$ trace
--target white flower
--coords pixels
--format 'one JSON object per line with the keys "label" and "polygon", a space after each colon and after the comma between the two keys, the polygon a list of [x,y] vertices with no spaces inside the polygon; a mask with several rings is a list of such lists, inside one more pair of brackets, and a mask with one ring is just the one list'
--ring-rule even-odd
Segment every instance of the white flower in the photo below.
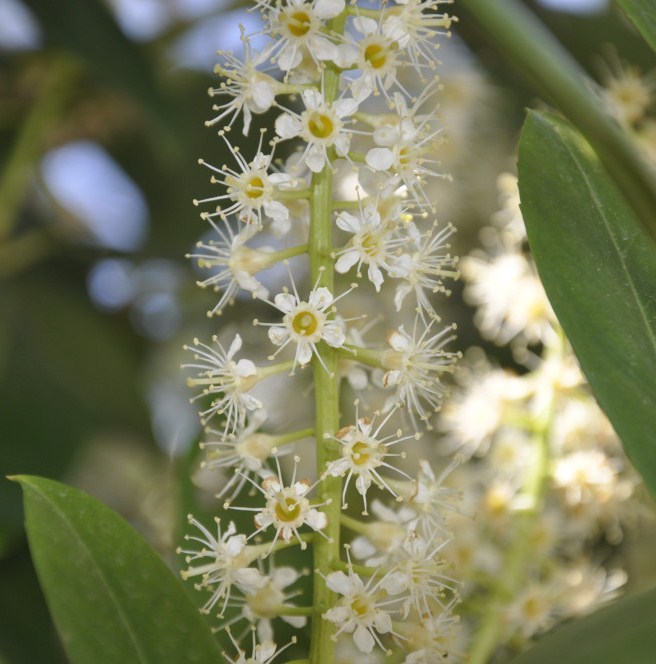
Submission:
{"label": "white flower", "polygon": [[268,52],[258,53],[253,51],[249,40],[244,34],[243,25],[240,28],[245,60],[242,61],[229,52],[219,51],[219,55],[225,60],[216,65],[215,72],[226,78],[218,88],[210,88],[209,92],[210,96],[221,95],[231,98],[226,103],[214,105],[212,110],[220,112],[217,116],[204,124],[211,126],[221,121],[227,116],[231,115],[229,126],[233,124],[239,113],[243,111],[243,134],[248,135],[253,113],[260,114],[270,109],[274,103],[276,95],[284,90],[284,86],[266,71],[261,69],[261,65],[268,59]]}
{"label": "white flower", "polygon": [[198,376],[187,380],[189,387],[202,387],[201,393],[191,399],[193,401],[208,395],[215,397],[208,408],[200,413],[202,422],[205,423],[214,416],[223,415],[226,420],[224,431],[224,436],[238,428],[244,426],[247,411],[254,411],[262,407],[262,402],[247,393],[258,382],[258,370],[254,363],[247,359],[233,360],[234,355],[239,351],[242,345],[241,337],[237,334],[226,353],[216,335],[212,339],[217,349],[201,343],[198,339],[194,339],[194,347],[185,346],[184,349],[193,352],[196,363],[182,365],[183,367],[201,370]]}
{"label": "white flower", "polygon": [[190,514],[188,518],[189,523],[201,531],[202,536],[185,535],[184,540],[200,544],[200,550],[179,547],[177,552],[184,555],[189,568],[180,572],[183,579],[201,576],[201,580],[195,588],[207,590],[212,594],[202,609],[203,613],[209,613],[220,599],[224,600],[219,616],[224,612],[230,598],[232,584],[238,587],[248,586],[258,571],[248,567],[261,553],[260,547],[250,547],[246,545],[246,535],[236,534],[236,526],[231,521],[225,532],[221,533],[220,520],[216,518],[217,532],[216,537]]}
{"label": "white flower", "polygon": [[431,330],[434,319],[418,334],[418,319],[416,319],[412,335],[408,334],[402,325],[388,336],[388,342],[392,349],[384,352],[382,362],[387,371],[383,378],[383,387],[396,388],[396,395],[388,401],[386,409],[399,401],[405,405],[413,423],[417,414],[421,420],[427,421],[431,413],[439,410],[445,389],[440,379],[441,374],[454,372],[455,362],[461,354],[445,351],[443,347],[453,339],[453,325],[435,333]]}
{"label": "white flower", "polygon": [[426,156],[435,150],[441,129],[433,129],[431,125],[436,119],[434,101],[432,111],[425,114],[419,114],[420,107],[433,95],[435,86],[429,85],[422,93],[412,108],[408,108],[406,100],[402,94],[396,92],[393,97],[395,111],[393,124],[385,124],[376,128],[373,133],[373,139],[377,146],[366,153],[365,160],[368,166],[375,171],[391,171],[391,176],[400,180],[414,197],[419,207],[432,207],[422,183],[426,176],[449,178],[436,169],[440,162]]}
{"label": "white flower", "polygon": [[460,617],[452,612],[456,601],[452,601],[442,612],[429,618],[417,618],[399,623],[397,628],[399,633],[404,639],[401,645],[406,651],[410,651],[402,664],[455,664],[463,661],[458,646],[458,639],[460,635]]}
{"label": "white flower", "polygon": [[529,343],[536,343],[549,340],[553,333],[552,323],[554,319],[550,305],[535,269],[524,256],[518,253],[505,253],[492,258],[480,253],[473,253],[461,259],[460,264],[462,274],[466,282],[464,296],[467,302],[477,308],[474,320],[484,337],[492,340],[499,345],[504,345],[516,338],[524,339]]}
{"label": "white flower", "polygon": [[389,463],[387,458],[405,456],[404,454],[391,454],[388,448],[409,439],[419,439],[418,434],[402,437],[400,430],[385,437],[380,437],[380,432],[395,411],[390,412],[374,430],[375,419],[358,418],[358,402],[356,402],[356,425],[351,425],[340,429],[335,436],[328,436],[341,445],[341,458],[327,463],[325,474],[334,477],[342,477],[346,475],[342,495],[342,509],[346,508],[346,494],[352,478],[356,476],[355,485],[357,490],[363,497],[364,515],[368,514],[367,509],[367,492],[373,482],[380,488],[386,490],[395,497],[398,496],[383,476],[379,473],[379,468],[388,468],[409,478],[407,474]]}
{"label": "white flower", "polygon": [[292,637],[291,642],[278,649],[276,645],[272,640],[264,640],[258,644],[255,639],[255,632],[253,631],[251,652],[251,656],[247,657],[246,653],[239,645],[232,635],[228,626],[224,629],[228,634],[238,654],[236,659],[229,658],[223,653],[227,660],[231,664],[271,664],[275,658],[291,645],[297,642],[296,637]]}
{"label": "white flower", "polygon": [[345,334],[341,320],[329,320],[328,316],[337,300],[347,294],[350,290],[335,299],[326,287],[316,287],[311,291],[307,302],[301,300],[292,281],[294,293],[284,292],[276,295],[272,304],[283,314],[282,323],[270,324],[259,323],[269,327],[268,334],[270,339],[279,349],[268,359],[272,359],[290,343],[296,344],[294,368],[298,365],[302,367],[308,364],[314,354],[322,365],[327,370],[316,345],[322,340],[333,348],[339,348],[345,343]]}
{"label": "white flower", "polygon": [[306,89],[301,93],[306,109],[299,115],[290,111],[281,114],[276,120],[275,125],[276,133],[283,139],[288,139],[301,137],[307,144],[303,153],[303,158],[311,172],[318,173],[329,163],[328,148],[333,147],[338,156],[346,157],[350,146],[350,133],[346,131],[344,119],[352,115],[357,109],[357,102],[352,99],[339,99],[332,103],[327,103],[320,92],[314,89]]}
{"label": "white flower", "polygon": [[422,617],[432,617],[437,607],[446,608],[444,599],[447,594],[452,595],[455,591],[455,581],[444,573],[446,561],[438,555],[448,541],[441,536],[434,534],[427,539],[412,531],[406,539],[402,548],[395,551],[396,562],[381,581],[380,587],[392,595],[403,594],[403,619],[407,618],[412,608]]}
{"label": "white flower", "polygon": [[358,16],[353,21],[354,26],[364,37],[354,42],[352,49],[356,55],[354,64],[361,72],[360,76],[351,82],[351,90],[354,98],[361,102],[381,90],[387,97],[387,91],[395,83],[399,85],[396,75],[397,67],[399,63],[399,44],[395,39],[383,32],[381,23],[371,18]]}
{"label": "white flower", "polygon": [[245,246],[246,242],[256,235],[259,229],[258,224],[247,224],[238,233],[234,232],[230,223],[224,223],[221,228],[210,219],[211,224],[219,239],[196,243],[197,250],[186,257],[195,259],[199,268],[212,271],[212,275],[196,283],[202,288],[211,287],[216,291],[222,291],[221,297],[215,306],[209,311],[208,315],[220,315],[227,304],[231,304],[241,289],[252,292],[254,297],[264,298],[268,297],[268,290],[254,277],[258,272],[272,265],[272,250],[267,248],[253,249]]}
{"label": "white flower", "polygon": [[233,489],[232,494],[226,500],[231,501],[241,490],[246,480],[247,473],[257,473],[262,471],[265,461],[272,456],[277,456],[284,451],[276,449],[279,437],[264,433],[258,430],[266,420],[266,410],[262,408],[255,411],[247,427],[238,429],[236,433],[227,437],[211,429],[207,433],[220,436],[219,440],[211,440],[199,443],[201,448],[206,451],[206,458],[200,466],[208,468],[235,468],[235,472],[216,496],[221,497]]}
{"label": "white flower", "polygon": [[339,228],[352,234],[351,238],[345,248],[337,252],[338,258],[335,264],[335,270],[342,274],[347,272],[356,264],[359,277],[362,264],[368,265],[368,277],[378,293],[384,280],[381,268],[389,271],[393,253],[400,242],[393,237],[394,226],[381,223],[381,217],[375,205],[367,205],[357,216],[345,211],[340,212],[337,217],[336,223]]}
{"label": "white flower", "polygon": [[417,310],[421,315],[427,314],[432,317],[437,317],[434,307],[427,293],[435,294],[439,292],[449,294],[444,285],[444,278],[456,278],[460,275],[455,268],[458,259],[449,253],[450,246],[446,241],[454,231],[453,226],[448,225],[438,232],[430,231],[415,239],[414,245],[409,252],[403,253],[395,259],[389,272],[392,277],[403,279],[404,283],[397,286],[394,301],[397,311],[401,310],[402,304],[408,293],[414,291],[416,300]]}
{"label": "white flower", "polygon": [[323,614],[323,618],[335,624],[338,628],[337,636],[344,632],[353,634],[353,640],[358,649],[364,653],[370,653],[376,644],[385,650],[379,638],[380,634],[394,633],[390,612],[384,609],[386,593],[381,593],[379,584],[372,576],[365,585],[360,577],[350,569],[348,575],[341,571],[333,572],[327,575],[326,584],[329,589],[342,595],[335,606]]}
{"label": "white flower", "polygon": [[[247,162],[238,149],[232,147],[223,130],[218,133],[224,140],[236,162],[239,170],[232,169],[225,165],[219,168],[208,163],[201,159],[199,163],[222,177],[212,176],[211,182],[225,185],[227,192],[221,195],[192,201],[197,205],[213,202],[219,203],[214,212],[202,212],[201,218],[210,220],[217,217],[225,221],[229,215],[236,215],[244,221],[261,225],[265,216],[278,223],[288,223],[289,212],[285,205],[276,199],[276,187],[292,187],[292,177],[284,173],[268,173],[273,155],[266,155],[261,151],[264,129],[261,135],[257,153],[252,161]],[[220,207],[225,200],[227,207]]]}
{"label": "white flower", "polygon": [[259,486],[248,479],[258,491],[262,494],[266,501],[265,507],[230,507],[237,510],[256,512],[254,519],[257,530],[250,535],[249,539],[266,530],[271,526],[277,531],[269,549],[271,551],[279,538],[288,543],[295,537],[303,550],[308,544],[300,538],[299,530],[303,525],[307,525],[315,531],[319,532],[326,527],[328,522],[326,514],[316,509],[327,504],[323,503],[312,506],[306,496],[316,485],[312,485],[306,480],[296,481],[297,468],[300,458],[296,457],[292,479],[288,486],[283,482],[280,466],[277,458],[278,475],[269,474]]}
{"label": "white flower", "polygon": [[435,11],[440,4],[450,4],[453,0],[398,0],[396,5],[391,7],[384,13],[383,32],[388,38],[397,42],[399,48],[404,50],[417,71],[421,74],[420,61],[424,61],[430,70],[435,66],[435,51],[437,46],[433,41],[436,34],[450,35],[449,30],[451,23],[454,19],[445,13],[439,13]]}
{"label": "white flower", "polygon": [[[285,592],[286,588],[294,584],[304,574],[291,567],[272,567],[267,575],[259,572],[259,576],[251,586],[242,588],[245,595],[231,606],[237,607],[241,606],[241,618],[256,626],[258,638],[262,641],[269,641],[273,639],[274,633],[271,620],[279,617],[285,622],[297,629],[303,628],[308,620],[305,616],[290,616],[284,615],[285,609],[294,606],[287,601],[296,596],[297,592]],[[239,619],[232,619],[231,624],[235,623]]]}
{"label": "white flower", "polygon": [[273,45],[267,52],[282,70],[288,72],[301,64],[304,53],[308,53],[317,65],[323,60],[332,60],[336,55],[336,47],[324,32],[324,21],[339,15],[344,9],[346,0],[315,0],[308,2],[301,0],[286,0],[282,2],[270,2],[266,0],[258,0],[259,5],[269,10],[269,32],[274,38]]}

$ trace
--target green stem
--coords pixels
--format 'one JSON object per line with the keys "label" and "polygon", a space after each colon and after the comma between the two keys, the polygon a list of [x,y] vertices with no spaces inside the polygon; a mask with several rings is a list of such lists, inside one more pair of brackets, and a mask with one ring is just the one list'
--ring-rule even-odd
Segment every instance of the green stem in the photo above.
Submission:
{"label": "green stem", "polygon": [[[321,537],[316,538],[313,547],[314,567],[319,573],[314,574],[312,625],[309,661],[313,664],[331,664],[334,660],[334,625],[321,617],[335,604],[336,594],[327,587],[324,578],[340,558],[340,543],[341,479],[337,477],[325,477],[317,487],[318,502],[331,501],[324,509],[328,522],[325,533],[328,539]],[[320,277],[320,283],[334,293],[334,282],[332,202],[332,163],[327,163],[321,172],[313,175],[311,184],[312,194],[310,201],[311,221],[308,248],[310,263],[311,280],[314,285]],[[324,434],[333,435],[339,428],[339,377],[337,373],[338,358],[336,350],[321,342],[318,347],[325,369],[315,356],[312,362],[315,399],[315,433],[317,452],[317,476],[322,474],[328,462],[336,459],[338,454],[332,446],[326,445]],[[339,69],[327,62],[323,80],[324,97],[327,103],[332,103],[338,97]],[[336,33],[343,33],[346,17],[346,11],[330,22],[329,31]]]}
{"label": "green stem", "polygon": [[62,111],[77,77],[78,67],[68,56],[57,56],[52,59],[44,81],[40,84],[40,93],[35,100],[21,127],[0,179],[0,241],[11,233],[16,216],[16,212],[23,200],[26,188],[30,180],[31,169],[43,150],[45,138]]}
{"label": "green stem", "polygon": [[460,0],[460,5],[470,13],[498,49],[503,53],[523,72],[534,87],[554,104],[585,136],[641,221],[648,234],[656,241],[656,177],[630,138],[603,109],[599,96],[593,93],[594,85],[578,64],[553,36],[523,4],[514,0]]}
{"label": "green stem", "polygon": [[383,351],[368,349],[348,344],[341,349],[339,351],[340,356],[345,359],[350,359],[375,368],[385,368],[383,362]]}

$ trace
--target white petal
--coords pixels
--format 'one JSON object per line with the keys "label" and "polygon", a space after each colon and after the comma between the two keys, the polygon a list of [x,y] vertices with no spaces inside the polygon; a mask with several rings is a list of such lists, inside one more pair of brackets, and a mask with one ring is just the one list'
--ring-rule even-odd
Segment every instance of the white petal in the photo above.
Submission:
{"label": "white petal", "polygon": [[407,283],[397,286],[394,297],[394,303],[396,311],[400,311],[403,302],[408,293],[412,290],[412,286]]}
{"label": "white petal", "polygon": [[399,129],[398,125],[391,125],[387,124],[376,129],[373,134],[374,142],[380,146],[386,146],[388,147],[394,145],[399,139]]}
{"label": "white petal", "polygon": [[353,215],[346,211],[342,211],[337,215],[336,223],[339,228],[350,233],[357,233],[362,227],[362,220],[357,216]]}
{"label": "white petal", "polygon": [[319,287],[311,292],[308,301],[309,305],[322,311],[330,306],[334,299],[329,289],[325,287]]}
{"label": "white petal", "polygon": [[248,394],[241,394],[241,401],[246,409],[249,411],[257,411],[263,407],[263,403],[258,399]]}
{"label": "white petal", "polygon": [[275,120],[275,128],[276,132],[281,138],[286,139],[298,136],[302,126],[299,119],[287,113],[283,113]]}
{"label": "white petal", "polygon": [[282,620],[283,620],[292,626],[298,629],[303,628],[307,622],[307,618],[303,616],[281,616]]}
{"label": "white petal", "polygon": [[358,262],[359,258],[359,253],[355,250],[349,250],[341,254],[337,260],[335,264],[335,269],[338,273],[343,274],[347,272]]}
{"label": "white petal", "polygon": [[313,173],[318,173],[323,170],[326,160],[324,150],[321,146],[314,144],[310,144],[306,152],[306,164]]}
{"label": "white petal", "polygon": [[266,215],[272,219],[276,221],[285,222],[289,217],[289,210],[285,205],[278,201],[271,201],[269,202],[265,202],[263,206]]}
{"label": "white petal", "polygon": [[284,565],[283,567],[275,568],[271,575],[273,580],[274,585],[276,588],[283,589],[295,582],[299,578],[300,574],[296,569]]}
{"label": "white petal", "polygon": [[338,54],[337,46],[324,37],[317,36],[312,39],[312,44],[311,46],[313,55],[319,60],[327,60],[334,61]]}
{"label": "white petal", "polygon": [[313,529],[316,530],[320,530],[324,529],[327,525],[328,521],[327,516],[322,512],[317,511],[319,510],[311,509],[305,518],[305,523]]}
{"label": "white petal", "polygon": [[233,370],[234,374],[238,377],[247,377],[252,376],[257,374],[257,369],[255,364],[250,360],[246,359],[242,359],[238,361]]}
{"label": "white petal", "polygon": [[345,335],[341,326],[337,323],[327,323],[324,327],[321,337],[330,347],[339,348],[345,343]]}
{"label": "white petal", "polygon": [[400,384],[403,376],[402,372],[398,370],[392,370],[385,373],[383,379],[383,386],[387,388]]}
{"label": "white petal", "polygon": [[352,577],[349,576],[341,571],[337,571],[328,574],[326,578],[326,584],[329,589],[342,595],[347,596],[355,592],[356,589],[353,583]]}
{"label": "white petal", "polygon": [[357,491],[362,495],[366,494],[368,489],[371,485],[371,479],[369,475],[359,475],[357,478],[355,483]]}
{"label": "white petal", "polygon": [[302,367],[309,363],[312,357],[312,348],[308,342],[302,341],[298,343],[296,355],[296,360]]}
{"label": "white petal", "polygon": [[346,377],[351,388],[355,390],[362,390],[366,388],[368,384],[368,374],[363,368],[355,366],[357,367],[349,368],[346,372]]}
{"label": "white petal", "polygon": [[373,148],[367,152],[365,159],[366,163],[374,170],[381,171],[389,169],[394,164],[394,156],[391,150],[384,148]]}
{"label": "white petal", "polygon": [[333,143],[336,151],[339,156],[343,156],[347,155],[350,147],[350,136],[347,134],[342,132],[337,135],[334,140]]}
{"label": "white petal", "polygon": [[338,66],[344,69],[351,67],[357,61],[359,53],[357,46],[350,44],[341,44],[336,47],[335,57],[332,58],[334,63]]}
{"label": "white petal", "polygon": [[345,0],[316,0],[316,1],[313,7],[315,13],[319,18],[326,19],[333,18],[342,12],[345,7]]}
{"label": "white petal", "polygon": [[410,342],[410,339],[404,334],[399,331],[393,331],[388,337],[388,343],[395,351],[400,352],[404,352],[408,350]]}
{"label": "white petal", "polygon": [[278,293],[274,298],[274,303],[277,308],[284,313],[287,314],[291,313],[297,305],[297,299],[293,294],[289,293]]}
{"label": "white petal", "polygon": [[342,118],[353,115],[357,111],[358,105],[355,99],[349,98],[342,98],[334,102],[333,108],[338,117]]}
{"label": "white petal", "polygon": [[378,26],[377,21],[372,18],[360,16],[356,16],[353,21],[354,27],[362,34],[366,36],[376,33]]}
{"label": "white petal", "polygon": [[380,288],[384,280],[383,274],[379,267],[373,263],[369,263],[368,276],[369,280],[373,283],[377,292],[380,292]]}
{"label": "white petal", "polygon": [[275,98],[275,94],[272,86],[268,82],[260,81],[254,84],[251,89],[252,103],[250,105],[253,111],[257,113],[263,113],[271,107]]}
{"label": "white petal", "polygon": [[268,328],[268,335],[271,341],[274,345],[279,346],[283,345],[289,336],[289,332],[286,327],[282,326],[273,326]]}
{"label": "white petal", "polygon": [[305,89],[302,93],[302,97],[305,105],[308,110],[313,110],[318,108],[323,105],[324,101],[322,94],[317,90],[313,89]]}
{"label": "white petal", "polygon": [[236,334],[228,350],[227,354],[227,358],[230,359],[234,356],[237,351],[241,349],[242,345],[242,340],[239,334]]}
{"label": "white petal", "polygon": [[374,89],[374,78],[366,73],[362,73],[358,78],[354,79],[351,83],[351,92],[354,97],[360,104],[373,95]]}
{"label": "white petal", "polygon": [[288,45],[278,54],[277,63],[281,70],[288,71],[294,68],[300,64],[302,60],[302,55],[301,50],[293,45]]}
{"label": "white petal", "polygon": [[374,620],[374,625],[376,629],[379,633],[387,633],[392,631],[392,622],[390,616],[382,611],[377,611]]}
{"label": "white petal", "polygon": [[[262,635],[258,633],[259,638],[262,642],[259,648],[257,661],[264,663],[268,661],[273,656],[277,649],[276,644],[270,639],[264,639]],[[270,621],[266,621],[269,623],[269,628],[272,632]]]}
{"label": "white petal", "polygon": [[380,582],[380,587],[387,591],[388,593],[393,595],[401,593],[407,589],[409,581],[408,574],[399,572],[393,572],[386,575]]}
{"label": "white petal", "polygon": [[355,644],[360,651],[367,654],[372,652],[375,642],[374,638],[364,626],[358,625],[353,635],[353,639]]}

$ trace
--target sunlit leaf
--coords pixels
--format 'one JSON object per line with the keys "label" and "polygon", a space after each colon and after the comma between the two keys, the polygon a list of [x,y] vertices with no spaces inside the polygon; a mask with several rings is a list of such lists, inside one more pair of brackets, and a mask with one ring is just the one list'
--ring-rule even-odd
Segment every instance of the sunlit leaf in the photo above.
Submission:
{"label": "sunlit leaf", "polygon": [[23,487],[28,538],[36,569],[54,620],[72,664],[123,664],[127,662],[161,664],[197,663],[214,664],[224,661],[210,629],[180,582],[140,535],[121,518],[103,504],[80,491],[54,481],[31,476],[16,477]]}
{"label": "sunlit leaf", "polygon": [[654,664],[656,653],[656,588],[645,592],[625,597],[587,617],[575,620],[555,630],[541,639],[535,646],[518,657],[513,659],[510,664],[608,664]]}
{"label": "sunlit leaf", "polygon": [[531,112],[525,124],[520,143],[519,166],[519,188],[530,245],[546,291],[598,400],[622,439],[628,454],[650,489],[656,495],[656,275],[656,247],[642,229],[631,209],[600,165],[591,149],[575,131],[562,120],[550,114]]}
{"label": "sunlit leaf", "polygon": [[618,3],[654,51],[656,51],[656,5],[653,0],[617,0]]}

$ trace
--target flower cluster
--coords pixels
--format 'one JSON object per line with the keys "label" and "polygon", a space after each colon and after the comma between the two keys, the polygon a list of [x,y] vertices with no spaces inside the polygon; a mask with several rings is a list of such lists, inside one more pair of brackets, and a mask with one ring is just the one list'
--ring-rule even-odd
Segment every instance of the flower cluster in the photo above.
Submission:
{"label": "flower cluster", "polygon": [[[475,515],[473,519],[453,512],[448,520],[456,544],[446,552],[463,581],[462,593],[467,600],[482,608],[479,623],[481,632],[497,619],[498,642],[519,648],[557,622],[586,613],[613,596],[628,578],[614,560],[607,569],[597,547],[602,540],[606,550],[617,544],[640,511],[637,476],[622,452],[621,444],[590,393],[573,354],[539,284],[532,261],[526,253],[526,237],[518,204],[517,179],[508,173],[499,178],[502,208],[482,234],[487,248],[461,260],[466,295],[475,306],[482,335],[500,344],[511,343],[516,361],[525,365],[521,371],[496,367],[479,348],[468,351],[455,376],[459,386],[442,411],[438,427],[444,434],[443,444],[451,451],[456,449],[471,461],[460,464],[453,474],[465,497],[462,513]],[[512,282],[513,303],[508,302],[507,289],[494,290],[493,285]],[[474,661],[482,661],[475,635],[471,646]]]}
{"label": "flower cluster", "polygon": [[[455,326],[441,324],[435,299],[459,273],[448,243],[454,228],[435,219],[427,185],[431,178],[446,178],[436,157],[442,141],[435,50],[454,20],[441,9],[450,0],[400,0],[375,7],[347,6],[344,0],[256,0],[268,44],[258,52],[242,29],[243,60],[224,52],[216,69],[223,81],[209,92],[217,101],[209,126],[217,126],[227,163],[218,166],[201,159],[219,193],[197,200],[210,232],[190,255],[200,274],[198,283],[219,293],[208,314],[219,315],[243,295],[260,300],[254,327],[228,338],[219,331],[208,344],[197,340],[189,347],[188,380],[206,429],[203,466],[221,473],[226,527],[214,534],[192,516],[189,521],[197,531],[180,550],[188,565],[183,574],[209,595],[202,609],[216,614],[241,654],[245,630],[235,632],[235,625],[255,624],[252,661],[270,661],[277,653],[277,626],[282,620],[300,631],[309,622],[312,638],[288,646],[316,664],[333,661],[334,643],[347,641],[361,652],[396,652],[398,661],[455,661],[457,586],[442,553],[450,542],[445,515],[457,498],[424,460],[416,468],[416,451],[409,453],[442,405],[445,374],[453,373],[459,354],[451,350]],[[240,119],[246,137],[263,115],[269,129],[258,132],[252,157],[232,143],[232,129]],[[386,312],[387,338],[364,342]],[[352,412],[339,397],[340,389],[361,391]],[[312,595],[300,581],[303,566],[314,570]],[[267,271],[279,264],[288,277],[280,286]],[[313,390],[303,392],[298,373],[313,376]],[[362,507],[357,518],[348,512],[354,490]],[[297,405],[304,425],[290,428]],[[316,440],[314,455],[307,452],[307,438]],[[373,311],[372,323],[358,323]],[[284,549],[286,564],[277,565]]]}

